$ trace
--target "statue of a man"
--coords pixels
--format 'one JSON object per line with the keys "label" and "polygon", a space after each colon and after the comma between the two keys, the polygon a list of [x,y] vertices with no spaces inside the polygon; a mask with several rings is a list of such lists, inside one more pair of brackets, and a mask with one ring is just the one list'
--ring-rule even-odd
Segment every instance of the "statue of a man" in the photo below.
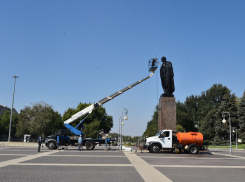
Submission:
{"label": "statue of a man", "polygon": [[173,92],[175,91],[174,80],[174,74],[173,70],[172,63],[168,61],[166,61],[166,57],[162,57],[161,60],[163,62],[161,67],[160,69],[160,73],[161,81],[164,92],[165,93],[160,96],[162,97],[174,97]]}

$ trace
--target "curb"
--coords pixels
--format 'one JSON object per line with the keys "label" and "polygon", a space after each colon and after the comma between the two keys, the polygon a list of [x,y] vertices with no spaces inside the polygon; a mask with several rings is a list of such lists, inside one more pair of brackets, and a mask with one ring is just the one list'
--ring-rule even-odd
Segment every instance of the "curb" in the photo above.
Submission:
{"label": "curb", "polygon": [[30,147],[37,147],[38,145],[38,143],[34,143],[24,142],[0,142],[0,146],[23,146],[27,147],[25,146]]}

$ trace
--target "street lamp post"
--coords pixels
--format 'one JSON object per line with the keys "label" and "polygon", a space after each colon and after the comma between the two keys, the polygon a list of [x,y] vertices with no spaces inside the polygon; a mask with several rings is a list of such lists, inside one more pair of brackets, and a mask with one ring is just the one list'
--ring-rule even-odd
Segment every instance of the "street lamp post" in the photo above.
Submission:
{"label": "street lamp post", "polygon": [[[195,126],[198,130],[199,133],[199,121],[196,121],[196,125]],[[198,122],[198,123],[197,124],[197,122]]]}
{"label": "street lamp post", "polygon": [[[127,115],[128,111],[125,107],[122,111],[121,120],[121,129],[120,142],[120,151],[122,151],[122,126],[124,125],[123,121],[124,120],[122,119],[127,120],[128,119]],[[123,110],[127,110],[125,112],[126,116],[123,118]]]}
{"label": "street lamp post", "polygon": [[226,122],[225,118],[225,114],[228,114],[229,116],[229,120],[230,134],[230,149],[229,154],[232,155],[232,150],[231,137],[231,126],[230,113],[228,112],[223,112],[222,115],[223,118],[222,123],[225,124]]}
{"label": "street lamp post", "polygon": [[118,149],[120,145],[120,143],[119,140],[120,142],[119,136],[120,138],[120,129],[121,121],[120,123],[121,116],[119,119],[119,127],[118,140]]}
{"label": "street lamp post", "polygon": [[17,76],[13,76],[11,77],[15,78],[14,84],[13,97],[12,102],[11,115],[10,119],[9,132],[8,142],[10,142],[11,135],[11,131],[12,117],[13,110],[14,98],[15,88],[16,78],[20,78]]}
{"label": "street lamp post", "polygon": [[141,138],[139,135],[138,140],[138,146],[140,146],[140,142]]}
{"label": "street lamp post", "polygon": [[237,129],[238,128],[234,127],[236,130],[236,131],[233,129],[233,133],[235,133],[236,132],[236,149],[238,149],[237,143]]}

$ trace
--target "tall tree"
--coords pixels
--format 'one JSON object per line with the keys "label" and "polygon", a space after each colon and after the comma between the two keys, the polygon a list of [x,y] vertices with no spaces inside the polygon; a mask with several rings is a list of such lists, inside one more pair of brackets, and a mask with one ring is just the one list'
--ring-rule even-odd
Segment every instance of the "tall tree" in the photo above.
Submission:
{"label": "tall tree", "polygon": [[[178,101],[176,103],[176,123],[178,126],[178,128],[181,132],[182,130],[185,131],[193,131],[195,130],[194,125],[194,120],[188,115],[192,115],[193,116],[191,112],[188,112],[188,108],[185,103],[180,103],[182,102]],[[183,130],[182,128],[183,126]],[[190,101],[189,102],[190,104]]]}
{"label": "tall tree", "polygon": [[100,129],[100,127],[101,121],[99,121],[96,119],[90,123],[86,124],[86,126],[83,131],[85,136],[85,137],[90,138],[97,138],[98,132]]}
{"label": "tall tree", "polygon": [[176,127],[177,132],[186,132],[186,131],[182,126],[177,124]]}
{"label": "tall tree", "polygon": [[[235,94],[228,94],[223,97],[223,100],[221,104],[217,110],[216,115],[215,113],[216,119],[215,124],[214,124],[216,140],[220,140],[220,143],[228,143],[224,140],[229,140],[230,136],[230,131],[229,118],[231,121],[231,127],[236,127],[237,129],[239,125],[238,120],[239,116],[238,115],[238,109],[236,103],[236,98]],[[230,116],[230,119],[228,114],[224,114],[225,118],[226,118],[227,122],[225,125],[221,123],[222,119],[222,114],[225,112],[229,112]]]}
{"label": "tall tree", "polygon": [[156,134],[158,130],[158,105],[157,107],[156,105],[155,110],[153,114],[152,119],[147,123],[147,127],[145,132],[143,133],[143,137],[146,136],[148,137],[156,135]]}
{"label": "tall tree", "polygon": [[[1,116],[0,114],[0,135],[7,135],[8,137],[9,133],[9,129],[10,121],[11,113],[9,111],[5,111]],[[13,113],[12,117],[11,130],[11,136],[12,138],[15,137],[16,133],[16,125],[19,120],[18,114]]]}
{"label": "tall tree", "polygon": [[203,122],[203,123],[200,127],[200,132],[203,134],[204,140],[208,140],[209,141],[213,139],[215,135],[214,124],[216,120],[216,109],[213,109],[212,111],[211,109],[205,118],[205,122]]}
{"label": "tall tree", "polygon": [[[221,84],[214,84],[212,87],[207,90],[202,92],[201,95],[197,96],[191,95],[192,96],[186,98],[185,104],[187,109],[188,117],[191,121],[193,124],[190,126],[193,126],[193,127],[189,129],[185,128],[187,131],[194,130],[195,130],[194,127],[193,129],[195,123],[199,121],[200,126],[204,124],[204,125],[205,126],[209,126],[211,121],[207,121],[206,117],[211,117],[207,115],[210,112],[214,109],[217,109],[220,105],[225,95],[230,94],[230,90],[225,86]],[[203,123],[205,122],[209,122],[209,124],[205,124]],[[205,127],[200,127],[200,128],[205,129]],[[211,124],[212,125],[215,123]]]}
{"label": "tall tree", "polygon": [[[198,116],[199,102],[198,96],[191,95],[191,96],[186,98],[185,104],[185,108],[186,107],[189,119],[194,123],[194,121],[196,121],[197,120],[199,115]],[[191,127],[190,129],[192,129]]]}
{"label": "tall tree", "polygon": [[[206,140],[211,140],[215,135],[214,124],[216,120],[215,113],[216,115],[217,110],[223,101],[225,95],[230,95],[230,91],[227,87],[222,85],[223,84],[214,84],[213,86],[206,91],[204,91],[198,96],[191,96],[186,98],[185,104],[187,108],[187,112],[189,118],[193,124],[192,126],[194,127],[194,122],[195,124],[199,121],[200,126],[199,127],[200,132],[202,132]],[[192,128],[190,128],[194,131],[196,129]],[[189,131],[191,130],[186,130]]]}
{"label": "tall tree", "polygon": [[40,134],[44,135],[45,136],[49,135],[62,128],[63,124],[61,120],[61,116],[58,112],[53,110],[52,106],[51,106],[44,102],[39,102],[35,103],[30,105],[32,106],[27,106],[22,110],[21,111],[19,115],[19,121],[17,125],[17,134],[18,136],[22,136],[25,134],[30,134],[36,137]]}
{"label": "tall tree", "polygon": [[242,139],[242,142],[245,143],[245,90],[242,97],[240,100],[239,107],[238,105],[239,119],[239,125],[240,127],[239,134]]}

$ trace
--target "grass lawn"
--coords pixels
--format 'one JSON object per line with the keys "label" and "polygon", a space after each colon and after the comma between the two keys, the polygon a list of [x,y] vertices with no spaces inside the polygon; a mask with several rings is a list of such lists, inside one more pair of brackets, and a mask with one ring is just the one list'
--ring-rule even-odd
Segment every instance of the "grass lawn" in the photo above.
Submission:
{"label": "grass lawn", "polygon": [[[231,146],[212,146],[210,144],[208,148],[228,148]],[[238,149],[244,149],[245,145],[245,144],[238,144]],[[232,145],[232,149],[236,149],[236,145]]]}

